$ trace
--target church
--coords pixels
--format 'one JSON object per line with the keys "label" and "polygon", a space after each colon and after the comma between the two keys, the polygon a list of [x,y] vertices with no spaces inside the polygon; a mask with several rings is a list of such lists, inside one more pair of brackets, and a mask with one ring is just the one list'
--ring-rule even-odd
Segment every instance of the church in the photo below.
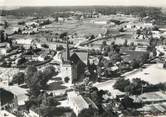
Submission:
{"label": "church", "polygon": [[88,52],[70,52],[69,45],[68,40],[66,46],[66,51],[62,53],[62,61],[60,69],[61,67],[62,78],[63,76],[62,80],[66,83],[72,84],[84,78],[84,74],[85,68],[88,64]]}

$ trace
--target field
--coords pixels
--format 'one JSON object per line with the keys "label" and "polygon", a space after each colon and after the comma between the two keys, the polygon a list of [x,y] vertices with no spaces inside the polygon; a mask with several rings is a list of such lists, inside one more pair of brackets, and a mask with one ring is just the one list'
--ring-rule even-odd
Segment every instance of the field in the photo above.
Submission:
{"label": "field", "polygon": [[126,77],[126,79],[130,79],[131,80],[135,78],[140,78],[140,79],[148,82],[152,84],[165,83],[166,81],[166,77],[165,79],[166,74],[166,70],[162,68],[162,64],[160,63],[156,64],[154,64],[149,66],[146,68],[142,70],[140,70],[137,72]]}
{"label": "field", "polygon": [[79,35],[87,35],[92,34],[96,35],[100,33],[104,33],[105,29],[102,25],[98,25],[87,22],[89,21],[84,22],[86,21],[81,22],[83,21],[75,21],[75,20],[71,22],[67,22],[61,23],[53,22],[53,23],[47,26],[46,25],[46,29],[56,33],[58,32],[62,33],[60,32],[67,32],[71,34],[73,33],[77,33]]}

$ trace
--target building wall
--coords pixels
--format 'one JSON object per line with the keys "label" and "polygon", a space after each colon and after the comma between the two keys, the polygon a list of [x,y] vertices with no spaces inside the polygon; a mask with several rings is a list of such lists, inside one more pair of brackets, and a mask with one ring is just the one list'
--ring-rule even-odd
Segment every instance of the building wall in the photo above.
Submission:
{"label": "building wall", "polygon": [[65,64],[61,66],[61,72],[63,75],[62,81],[63,80],[64,82],[65,77],[68,77],[70,79],[69,82],[70,83],[72,84],[73,79],[71,78],[73,78],[72,71],[72,65],[69,64],[65,65]]}
{"label": "building wall", "polygon": [[[73,110],[76,115],[77,117],[79,113],[84,109],[88,109],[89,107],[88,103],[84,100],[82,96],[78,94],[78,96],[74,91],[72,94],[68,93],[68,102],[70,106],[71,110],[72,108]],[[81,105],[77,103],[82,103],[84,105],[80,106],[78,105]],[[79,99],[79,102],[78,101]]]}

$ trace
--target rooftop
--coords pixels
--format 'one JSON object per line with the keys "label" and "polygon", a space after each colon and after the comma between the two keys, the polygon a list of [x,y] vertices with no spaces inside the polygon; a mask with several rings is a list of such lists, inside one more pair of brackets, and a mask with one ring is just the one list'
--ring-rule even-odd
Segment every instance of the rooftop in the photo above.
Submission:
{"label": "rooftop", "polygon": [[1,110],[0,113],[0,117],[16,117],[16,116],[12,114],[5,110]]}
{"label": "rooftop", "polygon": [[28,96],[26,94],[28,93],[27,90],[17,86],[9,86],[11,87],[7,86],[2,88],[12,93],[16,96],[18,101],[18,105],[24,105],[25,101],[29,100],[28,99]]}
{"label": "rooftop", "polygon": [[[156,104],[145,105],[143,108],[136,109],[141,112],[153,114],[154,113],[161,113],[166,112],[166,103],[158,103]],[[163,117],[164,117],[164,116],[163,115]]]}
{"label": "rooftop", "polygon": [[72,104],[73,102],[76,106],[77,104],[77,107],[81,110],[82,110],[89,107],[88,103],[87,103],[81,95],[77,94],[77,92],[73,91],[72,92],[68,92],[68,96],[70,100],[71,102],[72,100]]}
{"label": "rooftop", "polygon": [[[76,62],[80,59],[83,63],[87,65],[88,61],[88,52],[70,52],[70,56],[74,62]],[[64,61],[68,61],[67,60],[66,56],[67,58],[66,53],[66,52],[63,52],[62,57]],[[76,55],[77,55],[77,56],[76,57]]]}
{"label": "rooftop", "polygon": [[[144,93],[141,95],[137,97],[137,98],[143,102],[157,102],[166,101],[166,94],[164,92],[158,91],[159,92],[154,92]],[[135,99],[136,99],[136,98],[135,97]]]}

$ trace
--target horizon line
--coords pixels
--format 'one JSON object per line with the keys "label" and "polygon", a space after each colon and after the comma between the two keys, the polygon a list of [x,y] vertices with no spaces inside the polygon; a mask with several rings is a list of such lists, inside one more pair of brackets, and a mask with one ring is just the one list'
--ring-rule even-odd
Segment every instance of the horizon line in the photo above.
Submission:
{"label": "horizon line", "polygon": [[108,7],[149,7],[164,8],[165,7],[166,9],[166,6],[161,6],[147,5],[35,5],[37,6],[33,5],[0,5],[0,9],[2,7],[6,8],[4,7],[8,8],[13,7],[17,8],[20,7],[18,8],[25,7],[98,7],[102,6],[105,7],[103,6]]}

